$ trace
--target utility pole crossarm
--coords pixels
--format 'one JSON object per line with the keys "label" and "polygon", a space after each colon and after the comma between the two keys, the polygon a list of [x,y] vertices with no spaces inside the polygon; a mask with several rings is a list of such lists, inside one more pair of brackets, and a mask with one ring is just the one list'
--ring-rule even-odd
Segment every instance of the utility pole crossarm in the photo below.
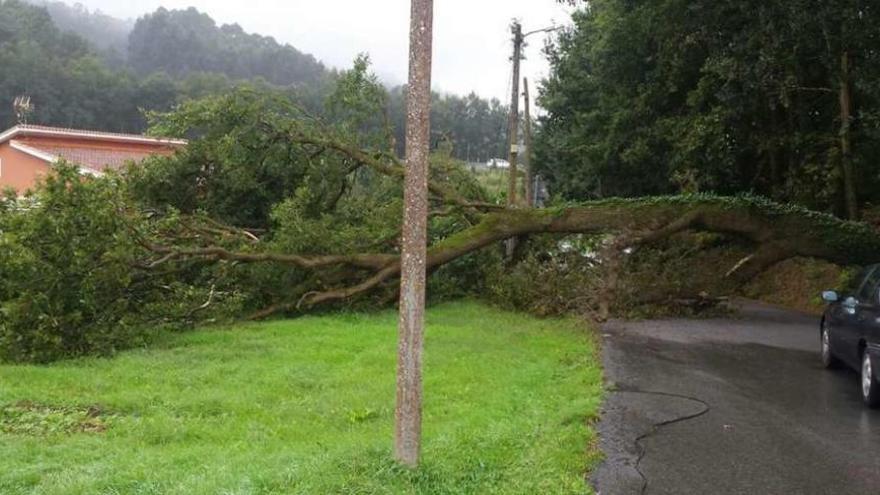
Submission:
{"label": "utility pole crossarm", "polygon": [[559,30],[563,28],[560,26],[553,26],[551,27],[545,28],[532,31],[529,32],[524,34],[523,37],[524,39],[532,35],[541,33],[545,33],[554,32]]}

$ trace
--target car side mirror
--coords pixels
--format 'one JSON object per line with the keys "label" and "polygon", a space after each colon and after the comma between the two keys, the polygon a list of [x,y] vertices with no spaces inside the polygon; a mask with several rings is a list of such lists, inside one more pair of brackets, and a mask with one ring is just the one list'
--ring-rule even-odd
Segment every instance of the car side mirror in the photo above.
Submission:
{"label": "car side mirror", "polygon": [[829,303],[833,303],[838,301],[839,300],[839,296],[837,292],[835,291],[826,291],[822,293],[822,298],[825,302]]}

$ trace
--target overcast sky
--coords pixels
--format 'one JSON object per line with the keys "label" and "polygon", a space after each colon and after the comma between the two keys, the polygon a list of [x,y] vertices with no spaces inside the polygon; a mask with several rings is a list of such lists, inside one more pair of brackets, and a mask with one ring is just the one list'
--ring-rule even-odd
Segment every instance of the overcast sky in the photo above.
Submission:
{"label": "overcast sky", "polygon": [[[374,63],[374,70],[389,83],[406,82],[410,0],[88,0],[78,0],[88,7],[117,17],[136,18],[159,7],[182,8],[193,6],[213,17],[219,23],[238,23],[247,31],[275,37],[313,55],[330,66],[347,68],[358,52],[368,52]],[[525,32],[570,21],[570,9],[557,5],[555,0],[436,0],[435,5],[435,43],[434,86],[436,90],[463,94],[475,91],[482,96],[509,100],[510,76],[510,43],[509,24],[513,18],[521,19]],[[544,42],[543,34],[530,37],[522,74],[538,81],[547,73],[547,65],[540,52]]]}

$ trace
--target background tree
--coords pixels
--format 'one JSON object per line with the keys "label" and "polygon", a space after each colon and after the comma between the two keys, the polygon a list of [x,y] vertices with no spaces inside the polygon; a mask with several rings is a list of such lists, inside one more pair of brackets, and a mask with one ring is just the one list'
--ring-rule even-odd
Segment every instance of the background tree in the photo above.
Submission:
{"label": "background tree", "polygon": [[[644,195],[682,191],[710,191],[726,194],[748,191],[853,217],[857,205],[876,200],[876,124],[868,118],[878,94],[870,81],[876,80],[876,8],[869,2],[844,0],[816,5],[810,2],[767,3],[750,0],[731,2],[667,2],[638,4],[622,0],[603,0],[590,3],[574,15],[575,25],[547,50],[554,70],[543,88],[541,102],[548,111],[536,145],[543,171],[558,192],[573,198]],[[850,69],[841,68],[845,58]]]}

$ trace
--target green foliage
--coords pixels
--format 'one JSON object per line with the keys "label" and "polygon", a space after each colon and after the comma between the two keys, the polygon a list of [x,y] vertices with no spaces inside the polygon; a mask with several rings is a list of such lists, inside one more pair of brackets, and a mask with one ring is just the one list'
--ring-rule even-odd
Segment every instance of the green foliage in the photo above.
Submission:
{"label": "green foliage", "polygon": [[[574,15],[575,28],[562,33],[548,51],[553,69],[539,100],[547,111],[536,142],[537,166],[550,181],[552,190],[572,199],[709,191],[725,195],[749,192],[823,211],[842,211],[840,132],[847,127],[853,134],[858,187],[862,202],[872,202],[877,194],[879,142],[875,117],[880,95],[877,67],[878,10],[869,2],[762,2],[757,0],[636,2],[627,0],[592,1]],[[852,122],[842,123],[839,96],[842,53],[850,53],[855,106]]]}
{"label": "green foliage", "polygon": [[[153,115],[154,134],[195,137],[187,148],[172,159],[162,158],[128,171],[129,186],[135,198],[153,211],[174,211],[189,215],[204,214],[216,220],[242,227],[259,229],[262,239],[259,249],[276,253],[323,254],[371,253],[396,254],[402,207],[400,179],[387,177],[330,149],[299,144],[292,136],[329,136],[354,148],[364,146],[387,150],[390,137],[374,125],[386,103],[386,92],[368,71],[368,60],[362,56],[351,70],[341,73],[338,86],[329,95],[325,104],[332,121],[317,121],[283,95],[243,87],[222,96],[188,102],[171,113]],[[361,274],[347,267],[325,270],[318,274],[292,266],[233,266],[223,283],[227,290],[240,286],[248,305],[255,310],[278,301],[296,301],[306,293],[341,286]],[[434,299],[439,300],[464,292],[472,293],[482,287],[481,255],[473,255],[441,270],[432,286]],[[453,157],[448,144],[432,155],[431,168],[432,180],[474,200],[485,200],[485,193],[465,167]],[[433,218],[430,225],[432,240],[443,239],[471,225],[455,210]],[[388,294],[380,293],[379,300],[367,299],[370,304],[395,300],[389,285]],[[232,245],[235,250],[250,250],[254,246]]]}
{"label": "green foliage", "polygon": [[[147,125],[141,110],[168,111],[179,101],[224,92],[235,85],[235,80],[244,78],[239,73],[207,73],[193,69],[180,74],[173,73],[175,80],[159,69],[143,73],[134,73],[117,55],[104,50],[116,50],[100,41],[95,48],[83,38],[84,31],[92,32],[88,39],[118,36],[119,25],[124,23],[80,9],[49,3],[41,7],[14,0],[0,3],[0,62],[7,68],[0,75],[0,94],[7,103],[0,106],[0,125],[9,126],[15,123],[11,102],[18,95],[30,95],[37,108],[29,123],[123,132],[143,132]],[[291,88],[287,92],[309,102],[320,101],[320,95],[311,94],[306,90]],[[256,80],[258,74],[251,74],[254,86],[267,87],[269,78]],[[326,86],[323,78],[312,81],[315,91],[321,92]],[[182,52],[172,48],[163,52],[163,56]],[[109,41],[116,46],[119,41]]]}
{"label": "green foliage", "polygon": [[345,136],[356,136],[356,142],[363,147],[387,148],[391,146],[390,140],[392,131],[388,115],[388,94],[376,75],[370,72],[369,55],[361,54],[354,61],[352,68],[341,73],[336,81],[335,88],[328,96],[324,104],[324,118],[339,125],[339,134]]}
{"label": "green foliage", "polygon": [[87,355],[105,355],[150,342],[156,325],[179,327],[195,320],[214,321],[240,315],[248,292],[235,287],[238,276],[228,264],[206,265],[197,261],[184,261],[151,267],[152,256],[144,247],[145,240],[181,223],[174,211],[163,217],[147,215],[135,208],[123,178],[113,175],[97,178],[82,175],[76,167],[58,163],[37,190],[24,198],[6,197],[0,204],[0,361],[27,362],[45,362]]}
{"label": "green foliage", "polygon": [[170,160],[161,157],[134,168],[129,173],[135,194],[153,206],[171,206],[187,214],[201,210],[219,220],[242,226],[267,228],[272,207],[283,200],[305,182],[314,162],[328,175],[314,180],[324,182],[325,187],[331,187],[332,168],[342,166],[337,160],[332,163],[321,157],[313,158],[300,147],[290,142],[288,134],[292,129],[293,120],[304,116],[288,99],[277,94],[248,87],[243,87],[225,94],[187,102],[174,112],[166,114],[153,114],[151,132],[158,135],[196,137],[187,147]]}
{"label": "green foliage", "polygon": [[117,209],[119,204],[118,185],[115,180],[91,180],[83,178],[75,168],[60,165],[57,174],[48,176],[40,194],[20,200],[9,199],[0,216],[0,359],[15,361],[45,361],[96,353],[107,353],[142,342],[146,335],[132,323],[140,311],[139,302],[148,288],[134,273],[131,264],[135,243],[127,234],[123,219]]}
{"label": "green foliage", "polygon": [[[353,148],[390,149],[393,139],[375,121],[387,103],[385,92],[369,69],[367,58],[358,59],[353,69],[340,73],[338,85],[325,100],[330,121],[320,121],[291,100],[288,93],[266,87],[243,86],[222,95],[188,101],[172,112],[151,114],[152,133],[190,138],[190,144],[172,157],[157,157],[129,168],[123,176],[85,179],[72,167],[60,166],[23,206],[12,198],[4,204],[2,224],[4,246],[0,300],[3,310],[0,346],[3,360],[47,361],[79,355],[109,353],[144,341],[144,323],[174,324],[242,316],[280,303],[291,312],[304,294],[358,284],[365,273],[347,266],[317,270],[282,264],[210,262],[197,258],[164,257],[147,246],[170,245],[177,249],[216,246],[243,253],[349,254],[359,252],[397,255],[402,192],[399,178],[378,173],[345,154],[319,144],[326,138]],[[482,287],[484,255],[472,255],[442,270],[433,288],[435,300],[477,291]],[[431,179],[466,198],[486,200],[482,189],[446,145],[432,157]],[[431,240],[442,240],[470,226],[462,211],[454,208],[434,216],[430,226]],[[392,282],[380,291],[351,304],[388,304],[394,300]],[[145,80],[160,95],[173,84],[167,76]],[[251,230],[250,237],[215,228],[224,225]],[[83,74],[101,78],[100,66],[82,65]]]}
{"label": "green foliage", "polygon": [[417,470],[402,469],[392,461],[390,438],[393,413],[397,313],[331,315],[232,327],[171,336],[160,349],[130,351],[110,360],[87,359],[50,366],[0,366],[0,408],[30,400],[59,407],[98,403],[111,412],[105,433],[94,435],[56,435],[50,441],[0,433],[0,492],[12,494],[37,492],[46,495],[92,494],[97,492],[210,494],[239,492],[287,494],[342,493],[412,493],[563,494],[588,493],[583,473],[599,460],[592,419],[598,414],[603,388],[598,352],[583,326],[574,320],[540,320],[465,302],[431,308],[427,313],[424,424],[424,464]]}

